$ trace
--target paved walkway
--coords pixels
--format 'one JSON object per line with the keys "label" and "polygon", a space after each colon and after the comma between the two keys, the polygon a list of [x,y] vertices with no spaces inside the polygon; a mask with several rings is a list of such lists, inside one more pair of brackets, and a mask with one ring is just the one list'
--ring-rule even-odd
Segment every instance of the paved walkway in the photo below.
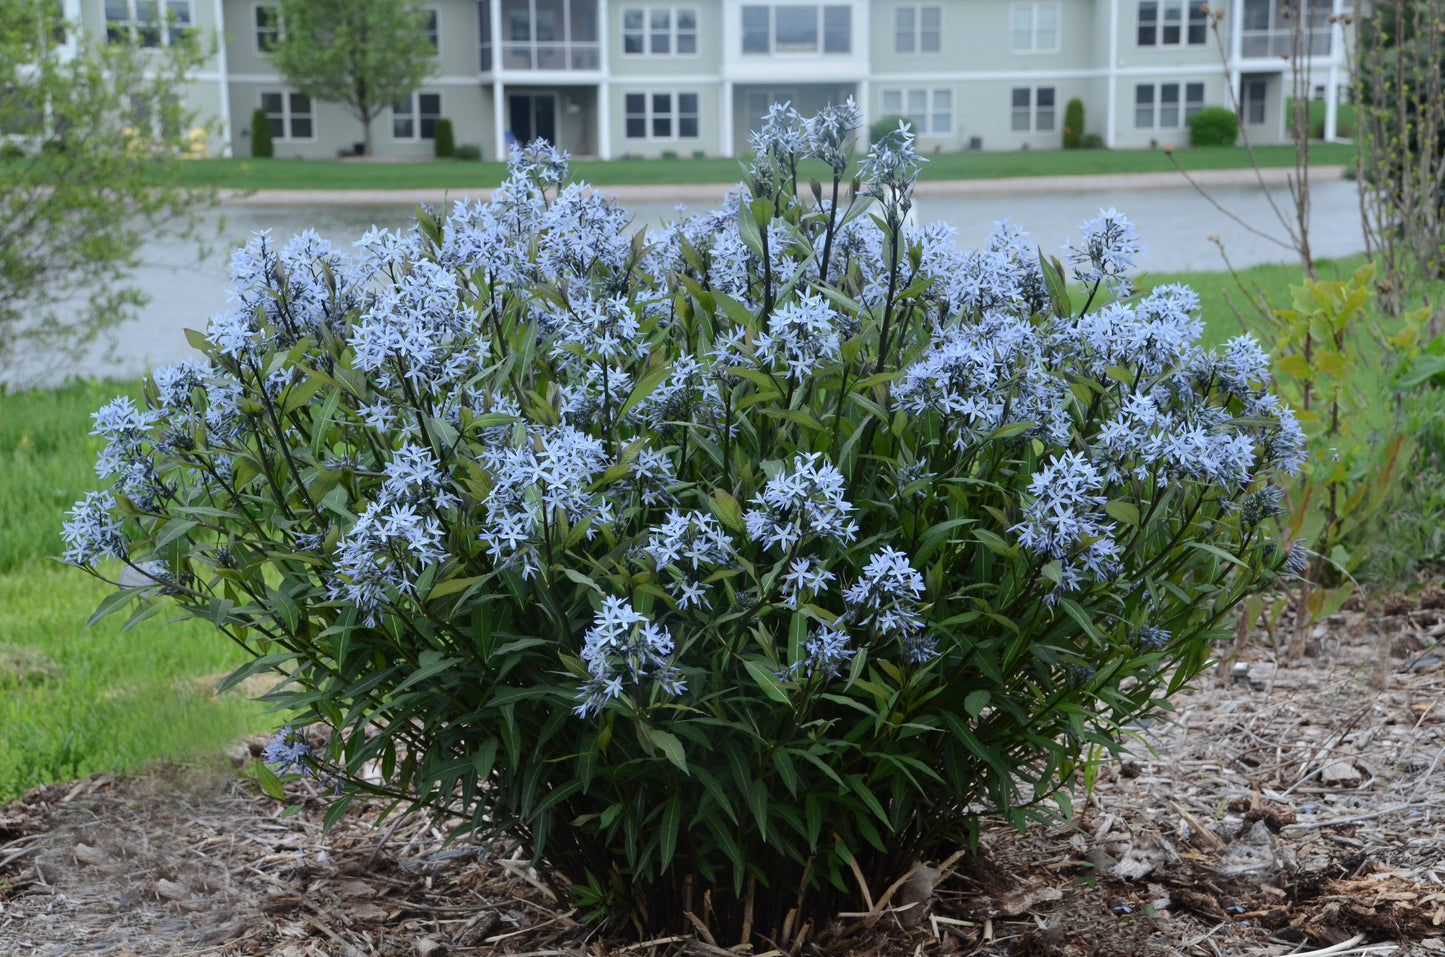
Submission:
{"label": "paved walkway", "polygon": [[[1186,177],[1176,171],[1146,173],[1051,176],[920,182],[915,193],[921,197],[1107,192],[1187,187]],[[412,206],[422,203],[440,205],[463,197],[490,198],[491,188],[363,190],[268,189],[249,192],[222,190],[222,205],[262,207],[293,206]],[[598,186],[598,191],[616,196],[619,200],[694,203],[716,203],[734,184],[661,184]],[[1202,187],[1251,186],[1284,186],[1294,174],[1293,168],[1273,168],[1257,171],[1247,169],[1194,171],[1188,175]],[[1321,182],[1343,179],[1345,166],[1322,166],[1311,169],[1311,179]]]}

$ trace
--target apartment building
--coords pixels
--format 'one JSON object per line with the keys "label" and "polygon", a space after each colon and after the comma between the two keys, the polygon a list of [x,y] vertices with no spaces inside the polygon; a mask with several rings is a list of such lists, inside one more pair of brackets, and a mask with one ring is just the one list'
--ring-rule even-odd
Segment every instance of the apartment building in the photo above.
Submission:
{"label": "apartment building", "polygon": [[[804,114],[852,96],[868,121],[897,114],[911,119],[923,152],[1060,147],[1065,103],[1076,97],[1085,104],[1085,130],[1120,148],[1187,143],[1187,118],[1204,106],[1239,104],[1242,123],[1256,143],[1285,139],[1285,101],[1292,87],[1292,14],[1304,6],[1308,87],[1329,103],[1326,136],[1333,139],[1335,105],[1348,79],[1342,14],[1354,0],[1215,0],[1226,9],[1217,37],[1201,0],[458,0],[429,0],[426,5],[437,68],[423,87],[376,122],[373,147],[379,156],[422,157],[433,153],[436,119],[449,118],[458,143],[477,144],[490,159],[509,143],[543,136],[578,156],[739,155],[769,102],[788,99]],[[225,41],[182,94],[187,103],[219,119],[222,132],[212,151],[249,156],[250,118],[257,107],[267,112],[277,156],[328,158],[352,151],[362,138],[359,124],[338,105],[314,101],[286,85],[269,53],[283,27],[276,4],[267,0],[64,0],[72,19],[115,42],[163,45],[175,29],[216,30]]]}

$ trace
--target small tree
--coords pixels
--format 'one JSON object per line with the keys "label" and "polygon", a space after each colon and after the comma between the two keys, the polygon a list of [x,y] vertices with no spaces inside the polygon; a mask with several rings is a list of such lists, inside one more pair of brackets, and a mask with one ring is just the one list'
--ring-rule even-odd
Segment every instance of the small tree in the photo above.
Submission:
{"label": "small tree", "polygon": [[[67,36],[72,29],[55,0],[7,0],[0,4],[0,131],[7,135],[8,157],[0,173],[0,372],[14,384],[50,371],[35,364],[38,356],[68,357],[130,316],[146,296],[125,282],[137,259],[142,240],[165,228],[194,228],[196,208],[209,202],[215,192],[181,186],[178,159],[192,140],[197,118],[173,94],[209,55],[205,45],[189,32],[165,30],[166,43],[156,49],[141,49],[137,44],[95,42],[83,34]],[[23,371],[10,361],[24,355]]]}
{"label": "small tree", "polygon": [[258,107],[253,113],[251,124],[252,156],[256,158],[272,158],[274,154],[274,145],[269,120],[265,111]]}
{"label": "small tree", "polygon": [[[1445,271],[1441,250],[1445,243],[1445,105],[1441,91],[1445,76],[1445,8],[1443,0],[1389,0],[1377,4],[1373,16],[1359,20],[1353,68],[1357,116],[1358,168],[1367,251],[1379,269],[1381,301],[1387,311],[1398,316],[1425,282],[1440,278]],[[1441,332],[1437,321],[1430,333]]]}
{"label": "small tree", "polygon": [[1066,106],[1063,131],[1063,147],[1067,149],[1076,149],[1082,146],[1085,119],[1084,106],[1080,99],[1074,98],[1069,101]]}
{"label": "small tree", "polygon": [[452,123],[450,119],[443,118],[436,121],[434,147],[435,145],[435,156],[439,158],[452,158],[455,154],[455,143]]}
{"label": "small tree", "polygon": [[372,122],[382,111],[413,93],[435,69],[435,51],[425,32],[426,14],[414,0],[281,0],[281,34],[272,52],[277,67],[299,91],[319,100],[342,104],[362,125],[366,155],[372,154]]}

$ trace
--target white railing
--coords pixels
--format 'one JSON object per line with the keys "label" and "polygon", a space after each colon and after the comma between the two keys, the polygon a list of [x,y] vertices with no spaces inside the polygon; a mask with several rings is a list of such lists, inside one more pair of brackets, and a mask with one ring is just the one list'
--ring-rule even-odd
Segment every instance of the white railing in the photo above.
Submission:
{"label": "white railing", "polygon": [[[1293,54],[1294,31],[1288,28],[1265,30],[1246,30],[1241,32],[1241,56],[1246,59],[1287,58]],[[1332,30],[1328,27],[1307,29],[1301,38],[1304,55],[1315,57],[1329,56],[1332,49]]]}
{"label": "white railing", "polygon": [[[596,41],[554,42],[540,42],[508,41],[500,44],[501,54],[500,68],[507,70],[528,71],[595,71],[600,69],[600,43]],[[480,64],[483,72],[490,72],[493,67],[491,45],[484,44],[481,49]]]}

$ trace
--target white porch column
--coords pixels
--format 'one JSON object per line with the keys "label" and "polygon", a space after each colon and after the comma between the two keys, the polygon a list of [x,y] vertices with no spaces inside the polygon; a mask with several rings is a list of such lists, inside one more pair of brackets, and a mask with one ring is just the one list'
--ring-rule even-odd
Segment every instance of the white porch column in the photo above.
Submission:
{"label": "white porch column", "polygon": [[1332,64],[1327,73],[1327,84],[1325,94],[1325,113],[1323,137],[1325,142],[1334,142],[1337,137],[1338,83],[1337,67]]}
{"label": "white porch column", "polygon": [[1109,15],[1109,36],[1106,93],[1105,146],[1111,149],[1116,147],[1118,114],[1117,104],[1118,90],[1119,46],[1119,0],[1110,0]]}
{"label": "white porch column", "polygon": [[597,117],[598,125],[597,146],[599,159],[612,159],[611,132],[610,51],[610,39],[612,33],[608,0],[598,0],[599,69],[602,76],[597,88]]}
{"label": "white porch column", "polygon": [[505,84],[498,78],[493,84],[494,113],[495,158],[505,162],[509,156],[506,144],[506,120],[504,112],[506,107]]}
{"label": "white porch column", "polygon": [[219,78],[220,114],[219,119],[221,126],[220,134],[221,142],[221,155],[226,158],[233,157],[231,112],[229,98],[229,79],[225,24],[223,9],[223,0],[214,0],[213,8],[216,28],[221,37],[217,45],[217,63]]}
{"label": "white porch column", "polygon": [[1324,138],[1325,142],[1335,142],[1338,134],[1338,105],[1339,65],[1344,58],[1344,38],[1341,20],[1342,9],[1342,0],[1332,0],[1330,34],[1330,64],[1327,74]]}
{"label": "white porch column", "polygon": [[604,80],[599,83],[597,90],[598,104],[597,114],[598,120],[598,151],[600,159],[609,160],[613,158],[612,146],[611,107],[611,85],[608,80]]}
{"label": "white porch column", "polygon": [[1229,9],[1229,20],[1226,24],[1226,28],[1229,32],[1228,40],[1229,46],[1228,71],[1233,107],[1241,114],[1240,119],[1243,124],[1242,81],[1241,61],[1242,57],[1242,32],[1244,27],[1245,5],[1248,0],[1235,0]]}
{"label": "white porch column", "polygon": [[506,160],[508,153],[504,134],[507,128],[504,74],[503,40],[501,6],[502,0],[489,0],[488,9],[492,42],[495,155],[497,159]]}
{"label": "white porch column", "polygon": [[868,142],[870,125],[872,119],[870,106],[871,102],[871,83],[867,77],[862,77],[857,84],[857,104],[860,116],[859,145],[860,152],[866,151],[872,144]]}
{"label": "white porch column", "polygon": [[735,155],[733,142],[734,114],[733,100],[734,94],[734,85],[731,80],[725,80],[722,89],[720,116],[719,140],[722,156],[731,157]]}

